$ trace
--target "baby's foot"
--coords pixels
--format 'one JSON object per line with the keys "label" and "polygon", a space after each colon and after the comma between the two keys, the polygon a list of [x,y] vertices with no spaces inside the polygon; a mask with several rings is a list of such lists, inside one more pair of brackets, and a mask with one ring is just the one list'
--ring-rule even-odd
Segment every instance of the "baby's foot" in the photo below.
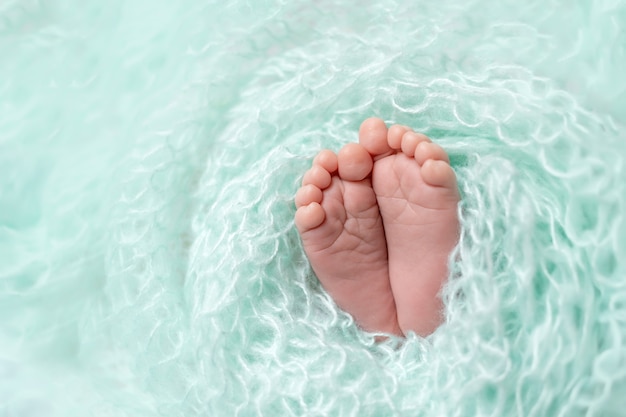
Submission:
{"label": "baby's foot", "polygon": [[433,332],[442,321],[442,301],[438,294],[448,274],[447,265],[448,258],[458,239],[458,227],[457,206],[459,198],[455,174],[450,166],[448,157],[444,150],[425,136],[414,132],[407,127],[396,125],[387,130],[383,120],[372,118],[362,123],[359,141],[374,157],[372,181],[383,221],[387,243],[390,279],[396,304],[399,326],[405,334],[410,331],[425,336]]}
{"label": "baby's foot", "polygon": [[337,155],[327,150],[320,152],[314,160],[312,168],[305,174],[302,185],[295,197],[297,209],[295,223],[301,237],[305,251],[317,277],[339,307],[351,314],[364,330],[401,335],[397,320],[395,303],[390,285],[384,229],[375,194],[372,188],[370,175],[373,164],[370,154],[359,144],[352,143],[345,146]]}

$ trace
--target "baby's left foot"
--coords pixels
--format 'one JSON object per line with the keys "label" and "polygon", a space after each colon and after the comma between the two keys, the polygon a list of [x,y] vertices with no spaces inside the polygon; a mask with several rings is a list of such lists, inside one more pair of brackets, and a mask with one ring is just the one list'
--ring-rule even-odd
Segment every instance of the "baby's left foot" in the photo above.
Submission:
{"label": "baby's left foot", "polygon": [[300,234],[304,248],[313,269],[321,283],[340,308],[351,314],[359,325],[367,331],[401,335],[397,321],[395,304],[389,281],[386,244],[382,221],[370,177],[373,164],[370,154],[359,144],[351,143],[342,148],[338,155],[328,150],[321,152],[315,159],[312,167],[304,176],[303,185],[296,195],[296,207],[295,224]]}

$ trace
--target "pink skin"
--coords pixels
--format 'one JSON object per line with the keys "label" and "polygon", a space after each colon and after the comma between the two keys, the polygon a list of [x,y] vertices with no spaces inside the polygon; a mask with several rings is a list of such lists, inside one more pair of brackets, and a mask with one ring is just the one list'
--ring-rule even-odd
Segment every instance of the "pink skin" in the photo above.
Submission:
{"label": "pink skin", "polygon": [[312,168],[304,175],[303,184],[295,197],[297,209],[294,222],[300,233],[306,253],[317,276],[339,307],[352,314],[360,326],[368,331],[402,335],[397,322],[395,304],[390,285],[385,238],[382,220],[369,176],[373,165],[371,157],[360,144],[347,144],[337,155],[324,149],[315,159]]}
{"label": "pink skin", "polygon": [[458,239],[458,220],[456,210],[459,199],[455,176],[444,150],[426,137],[404,126],[396,125],[388,129],[382,119],[370,118],[362,123],[359,133],[359,143],[346,144],[337,155],[327,150],[320,152],[305,175],[302,186],[296,195],[296,226],[300,233],[306,253],[317,276],[339,307],[351,314],[362,328],[368,331],[401,335],[412,331],[423,336],[431,334],[442,321],[442,304],[438,294],[447,276],[447,259]]}

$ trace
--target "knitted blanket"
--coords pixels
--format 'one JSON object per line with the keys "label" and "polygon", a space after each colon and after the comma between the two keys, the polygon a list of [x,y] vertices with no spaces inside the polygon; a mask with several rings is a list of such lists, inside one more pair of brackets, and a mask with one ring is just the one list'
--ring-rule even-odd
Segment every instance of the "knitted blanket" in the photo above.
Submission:
{"label": "knitted blanket", "polygon": [[[104,417],[187,416],[622,416],[626,411],[626,98],[626,4],[619,0],[578,1],[504,1],[210,0],[2,0],[0,10],[0,416]],[[313,156],[322,148],[336,149],[357,138],[358,125],[371,115],[427,133],[448,151],[461,188],[461,239],[451,258],[449,282],[443,290],[446,322],[431,336],[375,343],[320,287],[310,268],[293,225],[294,193]]]}

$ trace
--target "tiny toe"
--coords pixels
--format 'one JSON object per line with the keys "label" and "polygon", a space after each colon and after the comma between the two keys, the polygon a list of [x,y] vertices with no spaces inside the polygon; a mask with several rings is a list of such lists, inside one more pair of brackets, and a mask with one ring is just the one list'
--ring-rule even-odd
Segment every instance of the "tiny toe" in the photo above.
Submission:
{"label": "tiny toe", "polygon": [[416,133],[412,131],[408,131],[402,136],[401,141],[401,149],[404,154],[412,158],[415,155],[417,146],[423,142],[430,143],[430,139],[426,136],[420,133]]}
{"label": "tiny toe", "polygon": [[415,158],[420,166],[424,164],[427,160],[434,160],[443,161],[449,164],[449,158],[445,150],[438,145],[434,143],[430,142],[424,142],[417,145],[415,152]]}
{"label": "tiny toe", "polygon": [[405,126],[401,125],[392,125],[388,130],[387,139],[389,147],[395,150],[400,150],[401,146],[402,138],[405,133],[411,130],[411,129]]}
{"label": "tiny toe", "polygon": [[314,202],[321,203],[323,195],[321,190],[316,186],[312,184],[307,184],[298,190],[295,196],[295,203],[297,208],[308,205]]}
{"label": "tiny toe", "polygon": [[339,177],[344,180],[353,181],[360,181],[366,178],[371,173],[373,166],[373,161],[371,155],[362,145],[354,143],[349,143],[340,150],[338,156],[338,167]]}
{"label": "tiny toe", "polygon": [[322,190],[327,188],[331,183],[332,178],[330,173],[324,168],[320,165],[313,165],[313,167],[307,171],[304,175],[302,183],[303,186],[311,184],[317,187]]}
{"label": "tiny toe", "polygon": [[325,213],[323,209],[319,203],[314,202],[310,204],[299,208],[298,208],[295,214],[295,223],[296,227],[300,233],[302,233],[315,228],[322,224],[325,218]]}
{"label": "tiny toe", "polygon": [[455,173],[451,167],[447,162],[440,160],[434,160],[430,159],[424,163],[421,169],[421,174],[424,181],[433,186],[449,188],[457,192],[457,186]]}
{"label": "tiny toe", "polygon": [[391,151],[387,141],[387,128],[385,123],[382,119],[373,117],[365,120],[361,125],[359,131],[359,143],[372,155],[380,155]]}
{"label": "tiny toe", "polygon": [[329,150],[322,150],[314,159],[313,163],[321,166],[325,169],[330,173],[337,171],[338,166],[337,155],[333,152]]}

